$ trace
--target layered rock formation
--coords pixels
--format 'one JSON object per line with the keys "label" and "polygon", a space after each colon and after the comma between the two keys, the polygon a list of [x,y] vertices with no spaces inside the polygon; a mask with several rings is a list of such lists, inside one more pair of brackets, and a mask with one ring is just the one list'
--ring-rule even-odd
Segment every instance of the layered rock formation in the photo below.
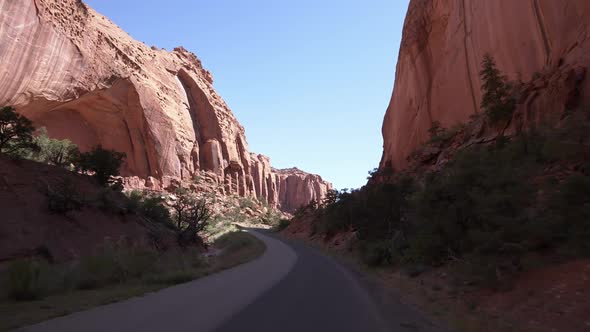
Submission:
{"label": "layered rock formation", "polygon": [[325,197],[328,191],[332,189],[331,183],[327,183],[318,175],[306,173],[296,168],[278,170],[274,169],[277,189],[276,193],[283,209],[288,212],[292,212],[313,200],[318,202]]}
{"label": "layered rock formation", "polygon": [[[280,195],[279,175],[272,171],[267,157],[251,157],[248,150],[244,130],[220,96],[214,91],[212,77],[195,55],[182,48],[177,48],[171,52],[148,46],[135,40],[106,18],[78,0],[0,0],[0,105],[12,105],[39,126],[46,127],[50,137],[71,139],[83,150],[99,144],[107,148],[125,152],[127,156],[122,175],[132,177],[129,183],[154,189],[161,189],[174,179],[181,180],[189,179],[201,172],[215,175],[225,192],[245,196],[254,194],[278,206],[292,207],[306,202],[297,200],[304,196]],[[308,197],[322,196],[322,192],[315,189],[330,186],[318,177],[311,177],[321,183],[307,182],[307,176],[298,174],[314,193]],[[292,197],[297,201],[288,201]]]}
{"label": "layered rock formation", "polygon": [[590,80],[585,79],[586,68],[590,65],[590,2],[586,0],[556,1],[552,0],[529,0],[525,1],[503,0],[411,0],[404,27],[393,95],[385,117],[383,127],[384,151],[381,163],[382,168],[389,164],[398,169],[407,166],[407,157],[429,137],[428,130],[433,122],[437,121],[447,128],[469,119],[471,115],[480,111],[481,94],[479,74],[484,54],[489,53],[495,58],[498,68],[512,80],[521,80],[529,85],[519,101],[517,113],[524,122],[548,116],[547,112],[562,112],[567,109],[590,103]]}
{"label": "layered rock formation", "polygon": [[285,212],[293,212],[298,208],[307,204],[312,201],[319,201],[326,196],[327,192],[332,189],[332,185],[322,179],[319,175],[311,174],[302,171],[297,168],[281,169],[275,169],[271,167],[269,158],[263,155],[251,154],[252,166],[251,172],[252,174],[256,196],[261,200],[265,200],[272,205],[278,204]]}

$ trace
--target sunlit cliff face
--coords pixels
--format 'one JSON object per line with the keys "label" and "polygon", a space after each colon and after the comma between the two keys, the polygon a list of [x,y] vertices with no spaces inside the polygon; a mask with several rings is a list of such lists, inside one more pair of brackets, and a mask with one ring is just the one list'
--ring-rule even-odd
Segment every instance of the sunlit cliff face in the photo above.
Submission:
{"label": "sunlit cliff face", "polygon": [[323,197],[330,185],[317,177],[307,178],[308,173],[295,175],[299,180],[285,181],[258,157],[250,157],[244,130],[223,100],[214,90],[212,77],[195,55],[180,47],[171,52],[147,46],[133,39],[113,23],[78,0],[25,0],[3,2],[0,17],[0,105],[14,105],[17,111],[29,117],[37,127],[45,126],[51,138],[69,138],[83,150],[99,144],[106,148],[124,152],[127,157],[121,173],[125,176],[136,176],[145,181],[146,186],[163,186],[167,179],[191,180],[199,171],[213,173],[224,192],[243,196],[254,195],[276,206],[283,205],[289,210],[307,204],[309,200]]}
{"label": "sunlit cliff face", "polygon": [[[428,130],[434,121],[440,122],[442,126],[448,128],[460,122],[466,122],[472,114],[479,112],[481,97],[479,73],[484,54],[488,53],[493,56],[500,70],[512,80],[529,81],[537,77],[535,91],[518,105],[529,118],[538,118],[542,112],[563,112],[571,98],[571,80],[583,80],[584,68],[590,67],[590,2],[583,0],[568,1],[566,7],[562,1],[465,0],[436,1],[432,0],[412,0],[405,23],[393,95],[385,117],[383,126],[384,148],[381,167],[390,161],[396,169],[407,166],[406,157],[429,137]],[[590,80],[586,80],[581,84],[580,93],[585,99],[583,103],[590,103]]]}

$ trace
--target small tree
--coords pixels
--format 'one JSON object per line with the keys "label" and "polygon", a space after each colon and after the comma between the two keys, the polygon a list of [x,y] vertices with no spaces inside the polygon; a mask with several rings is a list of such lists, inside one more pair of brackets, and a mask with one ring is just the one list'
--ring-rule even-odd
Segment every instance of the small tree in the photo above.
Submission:
{"label": "small tree", "polygon": [[80,153],[76,160],[76,166],[78,170],[84,173],[92,172],[100,185],[106,186],[112,183],[111,177],[119,175],[119,171],[125,157],[125,153],[115,151],[102,148],[103,147],[99,145],[94,147],[90,152]]}
{"label": "small tree", "polygon": [[482,88],[483,95],[481,103],[481,107],[492,124],[498,124],[504,121],[510,121],[514,110],[516,102],[511,95],[512,85],[508,82],[506,77],[497,69],[495,61],[491,55],[485,54],[482,64],[482,69],[479,73],[483,83]]}
{"label": "small tree", "polygon": [[339,192],[336,190],[328,190],[325,197],[323,199],[321,203],[322,206],[328,206],[333,204],[337,202],[339,196]]}
{"label": "small tree", "polygon": [[0,108],[0,153],[4,153],[10,155],[22,155],[24,151],[36,150],[36,146],[33,141],[33,134],[34,128],[31,121],[25,117],[17,113],[13,107],[8,106]]}
{"label": "small tree", "polygon": [[208,224],[211,217],[211,212],[205,200],[203,199],[196,199],[189,194],[187,190],[183,188],[180,188],[175,191],[177,197],[172,206],[173,211],[174,209],[174,218],[180,232],[178,239],[180,246],[186,246],[192,244],[199,244],[203,242],[197,233],[203,231]]}
{"label": "small tree", "polygon": [[79,153],[78,147],[67,139],[63,140],[52,139],[47,136],[47,131],[45,128],[41,128],[38,135],[34,139],[35,144],[40,148],[34,154],[34,159],[39,161],[58,166],[67,166],[75,162],[75,158]]}
{"label": "small tree", "polygon": [[176,222],[178,229],[182,229],[184,224],[186,223],[188,219],[191,212],[190,210],[195,202],[194,198],[191,197],[186,189],[181,187],[182,188],[177,188],[174,192],[176,199],[172,205],[172,208],[174,212],[174,218]]}

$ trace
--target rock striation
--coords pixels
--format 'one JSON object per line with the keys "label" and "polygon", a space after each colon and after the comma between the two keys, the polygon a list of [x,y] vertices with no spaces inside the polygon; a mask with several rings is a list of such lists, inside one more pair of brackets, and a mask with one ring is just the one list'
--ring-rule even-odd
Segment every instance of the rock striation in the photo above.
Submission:
{"label": "rock striation", "polygon": [[[225,193],[243,196],[255,195],[278,207],[292,208],[305,203],[305,199],[322,196],[330,185],[318,177],[297,171],[291,175],[302,180],[281,182],[284,173],[273,170],[267,157],[250,154],[243,128],[223,100],[213,88],[213,78],[194,54],[181,47],[170,52],[138,42],[110,21],[79,0],[0,0],[0,105],[12,105],[39,126],[46,127],[50,137],[73,140],[83,151],[99,144],[107,148],[125,152],[127,156],[123,171],[127,184],[154,189],[163,189],[171,182],[190,179],[200,173],[214,174]],[[306,183],[308,188],[287,188],[292,184],[296,186]]]}
{"label": "rock striation", "polygon": [[298,208],[307,204],[312,201],[320,202],[325,197],[329,190],[332,190],[332,185],[326,182],[318,175],[306,173],[296,168],[288,168],[290,169],[273,170],[277,187],[276,194],[281,205],[286,212],[293,212]]}
{"label": "rock striation", "polygon": [[586,0],[556,1],[552,0],[529,0],[525,1],[503,0],[411,0],[404,26],[393,95],[385,116],[382,130],[384,141],[384,151],[380,167],[390,165],[401,170],[408,165],[407,157],[429,137],[428,129],[435,120],[447,128],[469,119],[471,115],[480,112],[481,88],[479,74],[484,54],[489,53],[494,57],[499,68],[512,80],[521,80],[527,84],[526,90],[519,102],[516,113],[522,115],[521,121],[525,123],[562,112],[569,108],[590,103],[590,81],[585,79],[586,69],[590,64],[590,2]]}

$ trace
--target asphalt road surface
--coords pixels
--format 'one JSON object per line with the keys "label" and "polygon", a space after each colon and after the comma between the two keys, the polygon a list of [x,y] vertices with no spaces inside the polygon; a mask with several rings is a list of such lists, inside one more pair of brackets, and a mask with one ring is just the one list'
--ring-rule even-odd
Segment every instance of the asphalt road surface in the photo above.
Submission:
{"label": "asphalt road surface", "polygon": [[260,258],[248,263],[195,281],[129,300],[54,319],[18,331],[58,332],[139,331],[143,332],[160,331],[188,332],[211,331],[227,332],[242,331],[271,332],[310,331],[367,332],[376,331],[425,332],[440,331],[417,311],[390,298],[384,299],[383,292],[367,283],[355,273],[313,249],[297,242],[283,242],[270,234],[251,231],[254,235],[266,243],[267,250]]}

